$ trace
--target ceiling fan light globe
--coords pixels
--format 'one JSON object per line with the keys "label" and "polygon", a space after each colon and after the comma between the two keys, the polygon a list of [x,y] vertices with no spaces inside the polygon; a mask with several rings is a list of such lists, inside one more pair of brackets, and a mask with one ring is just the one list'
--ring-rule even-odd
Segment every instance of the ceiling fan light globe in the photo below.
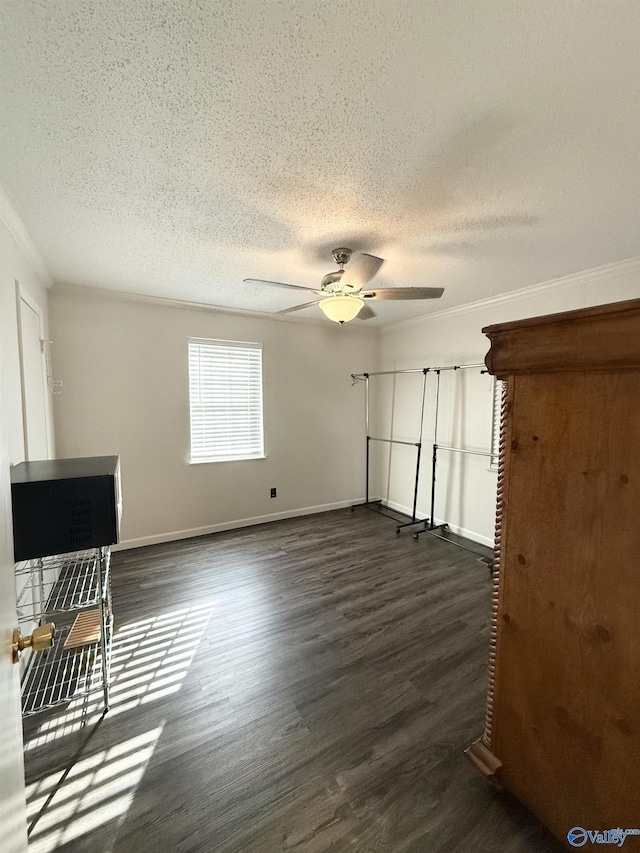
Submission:
{"label": "ceiling fan light globe", "polygon": [[341,324],[354,319],[363,307],[364,303],[363,299],[354,296],[336,295],[322,300],[318,303],[320,308],[328,319]]}

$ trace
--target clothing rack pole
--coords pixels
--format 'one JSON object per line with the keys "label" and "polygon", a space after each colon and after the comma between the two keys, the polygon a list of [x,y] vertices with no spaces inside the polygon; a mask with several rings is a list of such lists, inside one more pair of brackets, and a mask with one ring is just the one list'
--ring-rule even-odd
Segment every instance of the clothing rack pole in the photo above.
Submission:
{"label": "clothing rack pole", "polygon": [[442,445],[437,445],[437,449],[448,451],[460,453],[489,457],[493,457],[495,454],[489,451],[482,451],[463,448],[460,448]]}
{"label": "clothing rack pole", "polygon": [[423,370],[423,375],[420,412],[419,434],[417,454],[416,473],[414,489],[414,496],[412,516],[413,521],[416,520],[419,480],[421,453],[423,431],[424,413],[426,394],[426,389],[427,371]]}
{"label": "clothing rack pole", "polygon": [[423,519],[417,519],[417,507],[420,471],[422,442],[424,418],[424,412],[426,396],[426,387],[428,368],[424,368],[421,391],[421,398],[419,424],[419,436],[416,445],[417,451],[413,501],[411,521],[397,525],[395,533],[399,533],[403,528],[415,525],[417,523],[422,523]]}
{"label": "clothing rack pole", "polygon": [[466,369],[481,368],[482,373],[488,372],[484,363],[437,366],[432,366],[421,368],[405,369],[386,371],[370,372],[359,374],[350,374],[354,384],[361,380],[365,380],[372,376],[393,375],[430,372]]}
{"label": "clothing rack pole", "polygon": [[440,384],[440,370],[437,371],[435,412],[434,419],[434,436],[432,458],[432,474],[431,493],[430,514],[429,523],[432,528],[435,523],[435,491],[436,477],[437,455],[437,437],[439,406]]}
{"label": "clothing rack pole", "polygon": [[369,504],[370,482],[370,441],[369,418],[369,378],[368,374],[365,374],[365,410],[366,432],[366,491],[365,500],[366,504]]}
{"label": "clothing rack pole", "polygon": [[382,438],[374,437],[370,437],[370,441],[375,441],[393,444],[418,447],[418,442],[413,442],[401,440]]}

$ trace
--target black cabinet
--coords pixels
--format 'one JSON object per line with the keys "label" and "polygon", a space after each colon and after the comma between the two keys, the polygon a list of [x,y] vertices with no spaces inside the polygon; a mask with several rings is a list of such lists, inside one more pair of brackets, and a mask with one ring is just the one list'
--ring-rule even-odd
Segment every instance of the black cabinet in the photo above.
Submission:
{"label": "black cabinet", "polygon": [[21,463],[11,468],[11,482],[13,513],[14,553],[16,561],[111,545],[118,542],[121,511],[120,468],[118,455],[97,457],[35,461]]}

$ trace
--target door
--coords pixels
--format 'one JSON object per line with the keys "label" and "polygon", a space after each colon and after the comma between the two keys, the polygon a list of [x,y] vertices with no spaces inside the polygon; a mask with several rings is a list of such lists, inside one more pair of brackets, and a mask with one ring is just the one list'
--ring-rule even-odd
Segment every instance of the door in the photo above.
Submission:
{"label": "door", "polygon": [[[43,349],[44,327],[42,311],[36,302],[16,284],[16,292],[22,403],[24,446],[24,457],[27,461],[48,459],[50,455],[48,395],[45,361]],[[16,591],[19,602],[23,594],[23,588],[27,581],[27,575],[17,578],[18,584]],[[38,624],[22,622],[23,633],[31,632]],[[44,589],[32,589],[36,600],[43,601]],[[22,658],[21,672],[28,663],[30,655],[29,650]],[[47,576],[46,581],[54,580]]]}
{"label": "door", "polygon": [[[2,850],[8,853],[26,853],[27,849],[24,775],[19,683],[19,666],[13,664],[11,651],[12,633],[17,624],[12,531],[8,442],[6,425],[0,415],[0,827]],[[3,389],[3,379],[0,374],[0,399],[6,399]]]}
{"label": "door", "polygon": [[37,460],[46,459],[50,457],[48,419],[48,406],[43,348],[44,329],[41,309],[18,287],[18,311],[21,379],[23,410],[23,422],[26,460]]}

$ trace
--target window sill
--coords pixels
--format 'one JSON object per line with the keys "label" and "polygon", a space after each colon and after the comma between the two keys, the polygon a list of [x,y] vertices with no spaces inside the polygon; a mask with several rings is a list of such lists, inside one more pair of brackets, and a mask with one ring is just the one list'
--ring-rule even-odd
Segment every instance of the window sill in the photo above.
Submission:
{"label": "window sill", "polygon": [[219,462],[232,462],[265,459],[267,455],[264,454],[260,455],[236,456],[189,459],[189,464],[194,465],[207,464]]}

